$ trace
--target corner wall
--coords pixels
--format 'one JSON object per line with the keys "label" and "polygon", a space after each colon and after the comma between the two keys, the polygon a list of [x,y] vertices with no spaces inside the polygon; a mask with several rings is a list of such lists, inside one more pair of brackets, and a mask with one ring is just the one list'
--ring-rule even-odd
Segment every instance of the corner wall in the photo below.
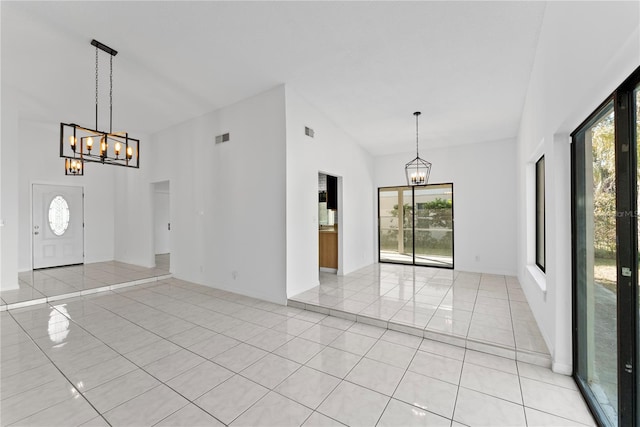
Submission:
{"label": "corner wall", "polygon": [[[154,144],[153,167],[148,183],[170,180],[171,185],[171,263],[174,276],[197,283],[280,303],[286,302],[286,282],[285,141],[285,86],[279,86],[271,90],[155,134],[151,138]],[[230,141],[215,145],[215,135],[230,132]],[[152,229],[149,232],[148,241],[153,241]]]}
{"label": "corner wall", "polygon": [[[373,219],[375,210],[373,175],[373,159],[353,139],[334,124],[323,114],[299,95],[291,87],[286,86],[286,237],[287,295],[292,296],[318,285],[319,277],[318,243],[318,173],[323,172],[341,178],[343,191],[339,195],[339,222],[338,226],[339,240],[339,274],[347,274],[375,262],[374,233]],[[305,135],[305,125],[315,130],[314,139]]]}
{"label": "corner wall", "polygon": [[10,103],[9,90],[2,80],[2,103],[5,107],[1,109],[0,180],[0,290],[10,290],[19,288],[18,277],[18,235],[19,223],[18,200],[18,189],[16,185],[19,169],[18,161],[19,155],[19,145],[14,142],[19,141],[18,120],[18,112],[14,109],[6,108]]}
{"label": "corner wall", "polygon": [[[454,266],[456,270],[497,274],[516,275],[516,187],[515,183],[516,171],[516,143],[512,140],[499,141],[456,146],[447,148],[425,149],[420,156],[433,163],[429,183],[453,183],[454,209]],[[415,156],[415,152],[395,155],[375,157],[375,187],[406,186],[404,165]],[[377,227],[377,209],[374,213]],[[377,204],[377,194],[374,195]]]}
{"label": "corner wall", "polygon": [[[572,373],[571,312],[571,259],[570,134],[640,63],[640,4],[636,2],[612,2],[548,2],[546,10],[519,131],[517,160],[518,276],[538,324],[553,358],[553,370],[567,374]],[[535,244],[531,221],[533,208],[530,197],[532,174],[527,172],[541,155],[545,155],[546,173],[546,274],[538,274],[534,264],[533,251]]]}

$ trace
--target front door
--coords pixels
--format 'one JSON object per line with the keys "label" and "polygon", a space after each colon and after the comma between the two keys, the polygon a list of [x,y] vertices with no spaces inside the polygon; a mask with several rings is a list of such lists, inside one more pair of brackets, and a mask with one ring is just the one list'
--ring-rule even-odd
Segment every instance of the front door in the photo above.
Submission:
{"label": "front door", "polygon": [[33,184],[32,216],[33,269],[43,268],[83,263],[84,257],[83,231],[84,227],[83,206],[83,187]]}

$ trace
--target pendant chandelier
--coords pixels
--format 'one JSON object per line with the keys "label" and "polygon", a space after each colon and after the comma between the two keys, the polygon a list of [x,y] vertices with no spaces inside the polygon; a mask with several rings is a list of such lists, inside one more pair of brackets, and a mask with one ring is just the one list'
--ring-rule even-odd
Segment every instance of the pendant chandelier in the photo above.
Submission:
{"label": "pendant chandelier", "polygon": [[[74,124],[60,123],[60,157],[65,158],[65,175],[80,176],[84,175],[85,163],[91,162],[126,167],[139,168],[139,140],[129,137],[128,132],[113,132],[112,126],[113,118],[113,57],[119,52],[95,40],[92,40],[91,45],[95,47],[95,128],[93,129]],[[99,54],[100,50],[110,54],[109,121],[109,132],[98,130],[98,117],[99,105],[98,98]]]}
{"label": "pendant chandelier", "polygon": [[418,144],[418,117],[422,113],[418,112],[413,113],[416,118],[416,158],[405,165],[405,170],[408,186],[420,186],[427,185],[432,164],[429,162],[419,157]]}

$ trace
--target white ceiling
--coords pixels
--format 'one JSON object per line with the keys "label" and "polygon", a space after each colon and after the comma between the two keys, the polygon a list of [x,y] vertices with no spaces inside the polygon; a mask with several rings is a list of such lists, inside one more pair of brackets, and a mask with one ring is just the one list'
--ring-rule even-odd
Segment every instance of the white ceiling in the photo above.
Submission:
{"label": "white ceiling", "polygon": [[[93,125],[95,49],[88,43],[94,38],[120,51],[114,59],[114,129],[151,133],[230,104],[286,82],[374,155],[411,151],[415,143],[414,111],[421,110],[421,148],[446,146],[516,137],[545,7],[545,2],[210,2],[73,2],[1,2],[2,83],[17,90],[22,118]],[[108,55],[101,53],[101,106],[107,110]],[[101,129],[108,123],[101,114]],[[4,96],[2,108],[9,107]]]}

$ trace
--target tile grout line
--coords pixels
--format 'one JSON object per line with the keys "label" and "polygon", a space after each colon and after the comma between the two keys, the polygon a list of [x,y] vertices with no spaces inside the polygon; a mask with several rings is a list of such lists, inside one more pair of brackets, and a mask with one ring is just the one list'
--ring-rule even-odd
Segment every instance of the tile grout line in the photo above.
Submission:
{"label": "tile grout line", "polygon": [[[151,388],[151,389],[134,396],[126,401],[119,404],[105,412],[105,413],[114,409],[130,401],[151,390],[152,389],[156,388],[161,385],[165,385],[166,386],[179,395],[189,402],[194,404],[195,406],[195,403],[164,382],[151,373],[144,369],[144,366],[141,366],[136,363],[130,359],[124,354],[114,348],[103,340],[97,336],[92,332],[86,329],[80,324],[79,324],[73,320],[74,319],[68,318],[71,320],[82,329],[90,335],[115,352],[116,353],[121,357],[125,358],[128,361],[137,367],[137,368],[142,370],[160,383],[156,386]],[[107,311],[108,311],[117,316],[122,318],[127,321],[141,328],[146,330],[146,331],[166,340],[167,339],[150,330],[124,317],[118,313],[113,311],[108,308],[100,306],[102,308]],[[89,390],[86,390],[87,392],[102,385],[121,377],[131,372],[130,370],[129,372],[125,373],[124,374],[117,377],[113,378],[112,379]],[[62,373],[62,370],[54,363],[56,362],[51,361],[58,370]],[[84,392],[79,391],[80,395],[81,393],[85,399],[86,400],[90,403],[88,399],[84,396]],[[65,376],[75,389],[75,384],[68,379],[65,374]],[[106,419],[102,413],[98,411],[98,412],[106,422]],[[175,412],[184,408],[184,406],[183,406],[174,411]],[[175,344],[185,350],[188,350],[178,344]],[[87,368],[94,366],[104,362],[100,362],[95,365],[92,365]],[[98,409],[93,406],[93,404],[90,405],[97,411],[97,410]],[[205,410],[205,412],[206,412],[213,417],[214,416]],[[195,366],[198,366],[203,363],[205,362],[203,360],[203,362]],[[203,357],[202,356],[195,354],[198,355],[196,356]],[[51,308],[55,309],[55,306]],[[193,352],[189,350],[190,352],[194,354]],[[173,379],[173,377],[169,379],[169,380]],[[202,359],[209,360],[205,358],[204,358]],[[164,358],[164,357],[159,359],[159,360]],[[135,351],[135,348],[134,350],[131,351]],[[110,422],[109,425],[111,425]],[[113,359],[108,359],[111,360]],[[186,406],[189,404],[185,405]]]}
{"label": "tile grout line", "polygon": [[[106,419],[103,415],[86,397],[81,391],[77,390],[76,386],[40,346],[23,327],[15,318],[11,312],[10,314],[12,318],[29,338],[31,341],[40,351],[55,368],[71,385],[83,398],[96,412],[110,427],[111,425]],[[48,407],[15,421],[16,422],[34,415],[40,412],[50,408],[59,404],[59,402]]]}

